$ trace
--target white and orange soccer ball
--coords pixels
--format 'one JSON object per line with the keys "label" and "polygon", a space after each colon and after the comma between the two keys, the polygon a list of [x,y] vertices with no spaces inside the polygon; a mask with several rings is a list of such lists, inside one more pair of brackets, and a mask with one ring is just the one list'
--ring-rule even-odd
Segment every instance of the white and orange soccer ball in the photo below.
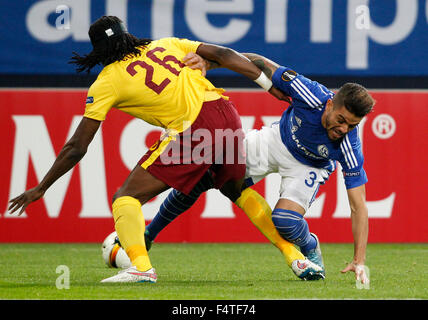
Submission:
{"label": "white and orange soccer ball", "polygon": [[132,266],[131,262],[125,251],[121,246],[116,232],[113,232],[107,236],[103,242],[102,247],[102,256],[104,261],[109,267],[126,269]]}

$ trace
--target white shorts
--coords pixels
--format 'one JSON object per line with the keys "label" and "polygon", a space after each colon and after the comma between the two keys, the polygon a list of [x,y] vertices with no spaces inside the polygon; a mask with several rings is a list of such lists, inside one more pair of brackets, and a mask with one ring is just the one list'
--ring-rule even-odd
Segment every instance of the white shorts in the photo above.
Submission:
{"label": "white shorts", "polygon": [[271,173],[279,173],[281,177],[281,181],[279,197],[284,199],[288,199],[297,203],[304,208],[306,212],[314,200],[319,188],[320,184],[324,184],[329,177],[330,172],[325,169],[313,167],[303,164],[294,158],[282,141],[279,128],[279,123],[275,122],[269,127],[264,127],[260,130],[253,130],[247,133],[244,142],[246,150],[246,177],[247,185],[255,184]]}

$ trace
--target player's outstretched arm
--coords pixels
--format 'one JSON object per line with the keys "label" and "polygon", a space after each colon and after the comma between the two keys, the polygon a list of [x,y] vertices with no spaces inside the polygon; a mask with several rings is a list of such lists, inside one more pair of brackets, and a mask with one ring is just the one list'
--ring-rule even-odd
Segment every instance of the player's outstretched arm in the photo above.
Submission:
{"label": "player's outstretched arm", "polygon": [[[184,57],[183,62],[192,69],[200,69],[204,77],[207,70],[223,67],[244,75],[253,80],[275,97],[280,100],[290,103],[291,101],[289,97],[273,86],[271,81],[273,74],[279,65],[259,55],[248,53],[242,54],[228,48],[209,44],[203,44],[198,47],[197,53],[189,53]],[[257,78],[253,78],[254,72],[254,67],[259,70]]]}
{"label": "player's outstretched arm", "polygon": [[81,121],[75,132],[68,142],[63,147],[51,168],[50,169],[42,180],[37,186],[10,200],[10,205],[8,209],[11,215],[12,214],[20,209],[18,215],[21,215],[29,204],[41,198],[49,187],[57,180],[77,164],[83,157],[86,153],[88,147],[99,127],[101,122],[96,120],[91,119],[84,117]]}
{"label": "player's outstretched arm", "polygon": [[[241,53],[246,57],[255,65],[267,76],[269,80],[272,80],[273,75],[280,65],[261,55],[253,53]],[[273,85],[268,92],[277,98],[277,99],[291,103],[291,98]]]}
{"label": "player's outstretched arm", "polygon": [[[188,54],[183,58],[183,62],[189,67],[193,69],[200,69],[203,75],[206,76],[206,71],[222,67],[218,62],[202,57],[198,54],[192,52]],[[264,72],[269,79],[271,79],[274,73],[279,66],[278,64],[260,55],[252,53],[242,53],[243,56],[247,58],[263,72]]]}
{"label": "player's outstretched arm", "polygon": [[233,71],[241,74],[247,77],[252,80],[256,80],[260,76],[261,72],[259,68],[254,65],[250,60],[243,55],[230,48],[212,44],[203,43],[197,49],[196,53],[205,59],[209,61],[214,62],[220,67],[229,69]]}
{"label": "player's outstretched arm", "polygon": [[365,185],[361,185],[361,186],[347,190],[351,213],[352,231],[354,239],[354,257],[352,262],[341,271],[344,273],[350,271],[356,272],[356,278],[364,283],[367,281],[364,269],[366,254],[366,250],[368,238],[368,210],[366,204],[366,198]]}

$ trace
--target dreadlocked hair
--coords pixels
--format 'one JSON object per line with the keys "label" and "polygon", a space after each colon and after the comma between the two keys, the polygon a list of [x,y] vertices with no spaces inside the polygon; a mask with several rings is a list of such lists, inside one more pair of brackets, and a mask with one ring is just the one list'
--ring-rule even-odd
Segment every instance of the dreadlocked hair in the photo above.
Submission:
{"label": "dreadlocked hair", "polygon": [[[75,52],[68,63],[77,65],[76,70],[78,73],[86,71],[89,73],[92,68],[99,64],[105,66],[114,62],[140,55],[141,53],[139,47],[144,47],[151,43],[152,39],[140,39],[126,32],[114,37],[96,43],[92,43],[93,49],[90,53],[82,56]],[[96,35],[102,34],[113,25],[122,22],[120,19],[114,16],[103,16],[93,23],[90,28],[88,33],[91,39]]]}

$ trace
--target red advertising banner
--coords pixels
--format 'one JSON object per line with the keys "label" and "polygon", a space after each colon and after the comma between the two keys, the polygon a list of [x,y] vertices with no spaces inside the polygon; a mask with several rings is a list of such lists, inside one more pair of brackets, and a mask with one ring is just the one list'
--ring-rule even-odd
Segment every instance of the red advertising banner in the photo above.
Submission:
{"label": "red advertising banner", "polygon": [[[114,228],[110,205],[112,196],[147,149],[160,136],[161,130],[116,110],[111,111],[90,146],[87,154],[77,166],[55,183],[42,199],[30,205],[21,217],[9,215],[7,209],[9,199],[36,185],[50,167],[65,142],[71,137],[83,114],[87,90],[49,90],[33,89],[19,90],[0,90],[0,133],[3,138],[0,172],[2,179],[0,190],[0,242],[101,242]],[[373,96],[377,101],[374,112],[368,115],[360,125],[360,130],[365,158],[365,167],[369,180],[366,186],[369,215],[369,242],[428,242],[428,221],[424,201],[428,194],[428,91],[372,91]],[[216,190],[210,190],[200,198],[193,208],[179,217],[158,236],[157,242],[263,242],[267,241],[248,219],[244,213]],[[316,232],[323,242],[352,242],[350,211],[342,176],[339,168],[320,189],[317,198],[306,215],[311,231]],[[287,106],[263,91],[227,91],[242,117],[243,128],[247,130],[256,129],[278,120]],[[265,197],[271,206],[275,206],[279,192],[279,175],[272,174],[253,187]],[[147,223],[152,219],[168,193],[168,190],[143,206],[142,210]]]}

